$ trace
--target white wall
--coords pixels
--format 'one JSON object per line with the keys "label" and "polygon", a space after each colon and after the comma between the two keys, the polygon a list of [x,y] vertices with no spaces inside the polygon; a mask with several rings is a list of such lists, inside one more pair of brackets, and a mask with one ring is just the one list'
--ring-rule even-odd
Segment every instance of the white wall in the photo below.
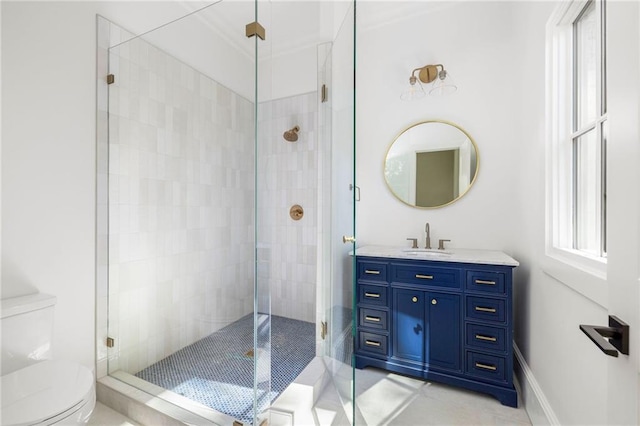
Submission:
{"label": "white wall", "polygon": [[[458,2],[431,4],[428,13],[416,14],[416,4],[394,2],[394,7],[414,11],[411,18],[396,17],[387,25],[373,25],[373,31],[361,25],[358,39],[357,104],[357,183],[362,189],[362,200],[358,205],[357,236],[359,244],[407,245],[406,237],[418,237],[424,245],[424,222],[431,222],[432,238],[450,238],[454,247],[489,248],[504,250],[521,262],[515,273],[515,341],[532,376],[521,376],[534,423],[555,422],[562,424],[607,424],[607,357],[597,350],[577,325],[606,323],[607,310],[545,272],[549,268],[544,257],[545,217],[545,26],[556,2],[513,2]],[[386,149],[396,135],[411,123],[430,118],[440,118],[454,121],[467,130],[476,141],[480,155],[480,168],[477,182],[467,195],[453,205],[437,210],[422,210],[406,207],[392,197],[383,180],[382,163]],[[412,69],[430,63],[443,63],[457,82],[459,91],[446,100],[427,97],[415,104],[400,103],[399,94]],[[361,21],[374,22],[386,4],[363,2],[358,7]],[[538,387],[538,394],[531,394],[532,379]]]}
{"label": "white wall", "polygon": [[[627,357],[616,359],[604,356],[578,328],[578,324],[606,324],[609,304],[606,296],[609,286],[618,286],[616,281],[603,282],[605,297],[597,303],[566,285],[571,281],[577,281],[578,289],[587,279],[594,280],[590,275],[571,268],[558,269],[545,254],[545,119],[544,79],[538,77],[545,73],[545,24],[556,3],[520,3],[516,13],[522,49],[529,53],[520,64],[521,85],[525,101],[522,105],[520,124],[524,136],[517,161],[522,167],[519,177],[519,215],[521,224],[514,255],[521,260],[521,265],[516,271],[516,313],[515,340],[536,381],[549,405],[548,415],[562,424],[606,424],[612,422],[607,412],[608,401],[616,395],[616,386],[609,388],[610,362],[619,367]],[[629,176],[622,164],[620,155],[632,158],[631,163],[637,161],[637,150],[626,150],[624,136],[615,140],[611,136],[609,150],[609,187],[607,203],[609,220],[625,211],[634,210],[634,197],[617,197],[616,194],[628,192],[628,188],[614,179]],[[613,276],[612,267],[624,275],[623,269],[633,267],[633,262],[620,263],[619,251],[621,247],[633,247],[634,242],[622,246],[621,240],[637,241],[629,236],[629,232],[633,234],[637,224],[627,223],[623,226],[609,226],[609,278]],[[639,52],[630,52],[618,42],[619,50],[608,50],[608,72],[610,76],[623,74],[630,65],[637,62]],[[626,109],[637,107],[621,101],[609,85],[610,126],[620,132],[620,115],[614,114],[614,106]],[[632,25],[626,27],[620,21],[609,22],[609,28],[614,28],[621,34],[637,34],[638,11],[630,21]],[[618,92],[627,92],[632,85],[623,85]],[[634,321],[634,315],[626,315],[625,320]],[[636,290],[627,296],[638,295]],[[636,81],[638,75],[630,77]]]}
{"label": "white wall", "polygon": [[259,98],[260,102],[271,100],[286,98],[310,92],[315,92],[317,87],[317,46],[314,45],[307,48],[293,51],[276,56],[268,60],[261,61],[259,65]]}
{"label": "white wall", "polygon": [[[450,247],[479,247],[510,251],[513,245],[511,236],[516,219],[515,215],[517,187],[513,177],[518,174],[519,165],[512,161],[518,150],[522,136],[512,110],[520,101],[519,89],[518,59],[524,55],[513,36],[516,30],[512,17],[511,3],[458,2],[420,8],[413,6],[404,18],[383,26],[376,21],[380,8],[402,8],[405,2],[363,2],[358,4],[357,75],[357,184],[361,189],[361,200],[358,204],[357,239],[359,245],[369,244],[408,245],[406,238],[418,238],[420,246],[425,246],[425,223],[430,222],[432,246],[440,239],[451,239]],[[386,151],[396,136],[408,127],[418,122],[431,119],[442,119],[454,122],[467,131],[478,145],[480,162],[479,173],[475,184],[465,196],[450,207],[439,209],[411,209],[394,197],[386,186],[383,175],[383,162]],[[425,65],[442,63],[460,88],[450,97],[427,96],[419,101],[405,102],[400,100],[400,93],[405,90],[412,70]]]}
{"label": "white wall", "polygon": [[185,10],[176,2],[2,2],[2,206],[2,298],[39,291],[54,294],[58,298],[55,317],[54,344],[56,356],[81,362],[91,367],[95,364],[95,267],[96,101],[96,13],[100,14],[139,34],[184,14]]}
{"label": "white wall", "polygon": [[[2,187],[3,205],[2,229],[3,259],[2,284],[3,298],[28,293],[36,290],[57,295],[54,347],[57,357],[79,360],[88,366],[94,366],[95,219],[95,37],[94,4],[84,3],[69,7],[29,3],[3,3],[2,23],[3,147]],[[67,20],[56,20],[53,16],[66,16]]]}
{"label": "white wall", "polygon": [[328,1],[319,1],[283,1],[271,2],[265,10],[266,14],[258,15],[261,22],[264,18],[267,29],[267,41],[259,43],[259,53],[260,61],[258,65],[259,97],[260,102],[272,99],[279,99],[311,92],[317,90],[317,45],[335,40],[338,33],[342,27],[352,0]]}
{"label": "white wall", "polygon": [[[2,190],[1,192],[2,184],[2,136],[0,133],[0,236],[2,231]],[[1,52],[2,40],[2,33],[1,29],[2,25],[2,7],[0,7],[0,50]],[[0,81],[2,83],[2,55],[0,54]],[[2,129],[2,102],[0,101],[0,125],[0,129]],[[0,283],[2,282],[2,261],[0,260]],[[0,237],[0,259],[2,258],[2,240]],[[2,84],[0,82],[0,99],[2,99]],[[1,296],[1,287],[0,289],[0,298]]]}

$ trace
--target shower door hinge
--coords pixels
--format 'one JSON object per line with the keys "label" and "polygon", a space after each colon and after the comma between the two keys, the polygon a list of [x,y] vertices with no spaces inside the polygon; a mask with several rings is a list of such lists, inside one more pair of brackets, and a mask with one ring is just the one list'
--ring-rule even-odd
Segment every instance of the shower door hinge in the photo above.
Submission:
{"label": "shower door hinge", "polygon": [[108,74],[107,77],[107,84],[113,84],[115,81],[115,75],[113,74]]}
{"label": "shower door hinge", "polygon": [[115,345],[115,339],[110,337],[107,337],[106,342],[106,346],[109,348],[113,348]]}
{"label": "shower door hinge", "polygon": [[263,27],[256,21],[249,24],[247,24],[245,28],[246,32],[246,37],[249,38],[253,36],[258,36],[261,40],[265,40],[266,33],[264,27]]}
{"label": "shower door hinge", "polygon": [[[268,426],[268,419],[263,419],[259,424],[259,426]],[[244,424],[242,422],[235,420],[234,421],[232,425],[233,426],[244,426]]]}
{"label": "shower door hinge", "polygon": [[328,325],[328,323],[326,322],[321,322],[321,336],[322,340],[325,340],[327,335]]}
{"label": "shower door hinge", "polygon": [[352,184],[349,184],[349,190],[351,191],[355,189],[355,196],[354,194],[355,201],[360,201],[360,187],[356,186]]}
{"label": "shower door hinge", "polygon": [[328,98],[328,89],[326,85],[327,84],[322,84],[321,89],[321,101],[322,103],[327,102]]}

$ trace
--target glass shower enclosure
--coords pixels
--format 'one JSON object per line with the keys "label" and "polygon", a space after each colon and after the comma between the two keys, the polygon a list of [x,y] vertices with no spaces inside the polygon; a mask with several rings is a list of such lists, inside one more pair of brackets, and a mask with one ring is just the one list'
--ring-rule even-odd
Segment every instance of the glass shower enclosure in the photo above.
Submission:
{"label": "glass shower enclosure", "polygon": [[[302,5],[281,2],[224,0],[186,12],[183,16],[144,34],[133,34],[110,23],[108,58],[108,139],[104,152],[108,164],[106,181],[108,314],[106,348],[109,375],[181,407],[191,407],[219,424],[260,424],[270,417],[270,406],[311,362],[320,362],[329,373],[349,424],[354,422],[353,330],[353,243],[354,227],[354,4],[313,2]],[[317,34],[304,38],[306,46],[290,44],[293,35],[309,29],[309,22],[318,23]],[[291,77],[313,69],[312,82],[288,85]],[[292,17],[307,23],[306,30],[292,23]]]}

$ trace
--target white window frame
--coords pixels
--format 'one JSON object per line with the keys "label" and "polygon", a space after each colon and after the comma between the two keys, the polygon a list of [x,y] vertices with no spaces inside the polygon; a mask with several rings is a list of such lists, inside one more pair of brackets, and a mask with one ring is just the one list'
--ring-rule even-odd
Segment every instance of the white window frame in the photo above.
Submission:
{"label": "white window frame", "polygon": [[[574,133],[572,112],[573,104],[573,24],[589,1],[585,0],[572,0],[558,6],[547,23],[546,64],[546,115],[547,133],[545,182],[546,214],[545,256],[541,260],[542,267],[545,272],[602,306],[606,307],[608,303],[608,290],[606,284],[607,263],[606,258],[595,256],[573,248],[573,144],[570,136]],[[599,10],[601,0],[594,0]],[[601,33],[600,23],[598,19],[598,29]]]}

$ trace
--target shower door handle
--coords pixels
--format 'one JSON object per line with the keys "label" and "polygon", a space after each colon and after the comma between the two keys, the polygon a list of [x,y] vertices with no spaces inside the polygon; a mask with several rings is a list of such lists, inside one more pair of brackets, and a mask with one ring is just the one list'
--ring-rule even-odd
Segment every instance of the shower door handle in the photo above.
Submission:
{"label": "shower door handle", "polygon": [[355,243],[355,241],[356,241],[354,236],[346,236],[346,235],[342,237],[343,243],[347,244],[348,243]]}

